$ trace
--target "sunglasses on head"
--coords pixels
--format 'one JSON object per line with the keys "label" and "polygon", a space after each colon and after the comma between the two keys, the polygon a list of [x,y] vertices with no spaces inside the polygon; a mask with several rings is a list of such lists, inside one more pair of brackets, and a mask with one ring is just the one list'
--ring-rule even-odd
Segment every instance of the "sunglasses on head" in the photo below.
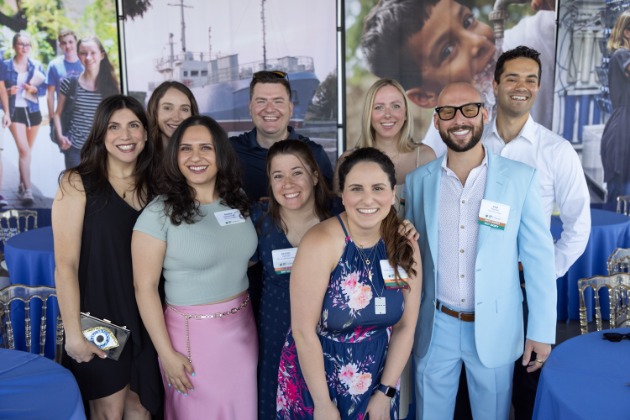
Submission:
{"label": "sunglasses on head", "polygon": [[458,110],[461,112],[464,117],[468,118],[472,118],[476,117],[479,113],[481,108],[485,104],[480,102],[481,103],[468,103],[458,107],[452,106],[446,106],[436,107],[435,111],[441,120],[445,121],[452,120],[455,116]]}
{"label": "sunglasses on head", "polygon": [[287,73],[279,70],[274,70],[270,71],[264,70],[263,71],[259,71],[253,74],[253,78],[256,79],[275,79],[284,79],[289,80],[288,75]]}
{"label": "sunglasses on head", "polygon": [[630,341],[630,333],[624,334],[612,332],[608,332],[603,334],[603,339],[604,339],[611,342],[619,342],[623,339],[629,339]]}

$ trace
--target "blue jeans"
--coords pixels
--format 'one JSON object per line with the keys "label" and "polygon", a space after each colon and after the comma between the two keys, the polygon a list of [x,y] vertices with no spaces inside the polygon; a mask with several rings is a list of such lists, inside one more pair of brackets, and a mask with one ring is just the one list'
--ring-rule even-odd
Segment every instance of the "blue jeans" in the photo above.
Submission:
{"label": "blue jeans", "polygon": [[76,167],[80,162],[80,158],[81,150],[74,147],[70,147],[70,148],[64,151],[63,150],[65,161],[65,165],[66,169],[68,169]]}

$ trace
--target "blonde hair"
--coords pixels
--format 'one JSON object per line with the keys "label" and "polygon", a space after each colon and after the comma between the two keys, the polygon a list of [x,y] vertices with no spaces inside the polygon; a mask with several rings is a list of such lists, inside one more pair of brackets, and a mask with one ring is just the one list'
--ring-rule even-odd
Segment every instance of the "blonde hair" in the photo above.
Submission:
{"label": "blonde hair", "polygon": [[616,23],[612,29],[607,45],[609,50],[613,52],[618,49],[622,48],[626,48],[630,49],[630,44],[628,39],[624,38],[623,32],[626,28],[630,28],[630,8],[621,14],[617,19]]}
{"label": "blonde hair", "polygon": [[357,148],[371,147],[375,147],[375,132],[371,122],[371,115],[374,104],[376,93],[383,87],[388,86],[392,86],[398,90],[402,96],[405,107],[405,121],[400,131],[397,148],[402,153],[410,152],[415,149],[418,145],[414,143],[412,136],[413,130],[413,119],[409,108],[409,104],[404,89],[400,83],[392,79],[384,78],[376,81],[367,92],[364,104],[362,118],[362,133],[356,145]]}

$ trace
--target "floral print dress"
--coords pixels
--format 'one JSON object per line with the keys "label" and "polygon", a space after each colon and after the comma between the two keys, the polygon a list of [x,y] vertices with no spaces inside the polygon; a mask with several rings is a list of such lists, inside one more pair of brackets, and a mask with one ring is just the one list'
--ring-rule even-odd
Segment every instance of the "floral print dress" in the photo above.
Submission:
{"label": "floral print dress", "polygon": [[[387,260],[385,244],[381,239],[373,248],[359,249],[351,239],[341,219],[337,216],[344,230],[346,246],[338,264],[332,273],[322,307],[322,314],[317,329],[323,352],[326,376],[331,400],[337,405],[342,419],[364,419],[369,400],[380,381],[385,361],[392,327],[401,319],[404,307],[403,294],[400,289],[386,289],[381,271],[380,260]],[[279,369],[276,414],[277,419],[313,419],[314,404],[302,374],[292,334],[290,330],[282,351]],[[397,419],[398,394],[392,399],[390,418]]]}

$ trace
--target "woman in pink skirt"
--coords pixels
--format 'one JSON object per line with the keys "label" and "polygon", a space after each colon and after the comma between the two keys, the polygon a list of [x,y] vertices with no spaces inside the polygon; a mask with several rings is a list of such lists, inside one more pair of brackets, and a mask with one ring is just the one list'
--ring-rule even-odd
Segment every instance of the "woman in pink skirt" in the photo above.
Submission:
{"label": "woman in pink skirt", "polygon": [[[246,273],[249,259],[256,250],[257,236],[249,215],[248,201],[242,190],[236,157],[224,131],[213,119],[203,116],[193,116],[184,121],[174,133],[165,152],[162,194],[146,207],[134,227],[132,246],[135,291],[140,313],[158,353],[165,390],[165,415],[167,419],[255,419],[257,411],[256,369],[258,349],[254,318],[247,293],[248,281]],[[166,306],[161,306],[158,288],[161,272],[165,279]]]}

